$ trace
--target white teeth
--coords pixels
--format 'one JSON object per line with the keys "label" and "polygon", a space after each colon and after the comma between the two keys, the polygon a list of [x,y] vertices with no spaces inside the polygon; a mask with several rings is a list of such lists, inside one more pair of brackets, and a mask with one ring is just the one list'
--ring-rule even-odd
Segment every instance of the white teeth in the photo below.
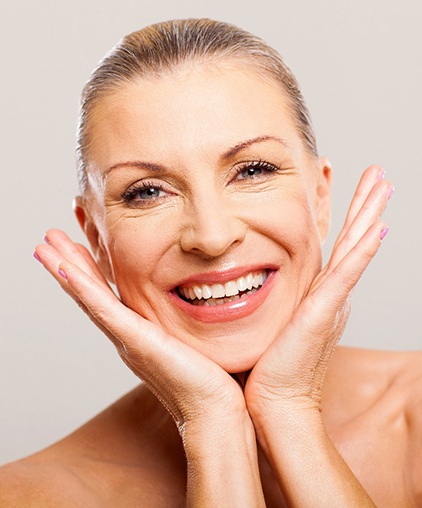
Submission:
{"label": "white teeth", "polygon": [[253,279],[253,287],[256,288],[257,288],[263,284],[263,280],[262,275],[260,272],[259,274],[255,275]]}
{"label": "white teeth", "polygon": [[[255,272],[223,284],[215,284],[209,285],[207,284],[179,287],[179,293],[185,298],[194,301],[198,305],[220,305],[237,299],[246,295],[244,291],[249,290],[248,294],[254,293],[259,287],[263,285],[267,278],[267,271]],[[239,291],[244,294],[239,295]]]}
{"label": "white teeth", "polygon": [[204,299],[208,299],[212,297],[212,292],[211,287],[205,284],[203,285],[202,286],[202,295]]}
{"label": "white teeth", "polygon": [[213,284],[212,287],[212,297],[215,298],[221,298],[225,296],[225,289],[223,285],[221,284]]}
{"label": "white teeth", "polygon": [[247,288],[246,278],[245,277],[241,277],[236,281],[237,283],[237,287],[239,291],[245,291]]}
{"label": "white teeth", "polygon": [[[211,298],[207,300],[204,300],[198,301],[197,305],[211,306],[222,305],[226,303],[228,303],[237,299],[239,299],[239,295],[235,295],[235,296],[228,298],[216,298],[218,299]],[[256,289],[252,291],[256,292]]]}
{"label": "white teeth", "polygon": [[201,299],[202,297],[202,288],[198,287],[200,286],[195,285],[194,287],[193,285],[193,290],[195,294],[197,299]]}
{"label": "white teeth", "polygon": [[234,281],[229,281],[231,282],[227,282],[224,287],[225,289],[225,296],[229,297],[232,296],[237,295],[239,292],[237,285],[238,284]]}

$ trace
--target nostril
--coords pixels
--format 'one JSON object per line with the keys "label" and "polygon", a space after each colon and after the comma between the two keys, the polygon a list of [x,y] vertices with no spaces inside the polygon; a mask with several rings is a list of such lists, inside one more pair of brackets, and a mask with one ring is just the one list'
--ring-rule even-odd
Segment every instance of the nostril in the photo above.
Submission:
{"label": "nostril", "polygon": [[183,231],[180,240],[180,247],[186,252],[190,252],[207,257],[217,257],[222,255],[235,245],[239,245],[243,241],[246,231],[245,225],[237,219],[231,219],[215,216],[206,220],[196,219],[196,224],[191,226]]}

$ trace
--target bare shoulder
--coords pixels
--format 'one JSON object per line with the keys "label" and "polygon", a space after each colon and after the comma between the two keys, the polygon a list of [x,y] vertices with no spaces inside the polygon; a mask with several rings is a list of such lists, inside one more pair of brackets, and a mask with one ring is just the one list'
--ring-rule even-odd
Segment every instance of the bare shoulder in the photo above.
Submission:
{"label": "bare shoulder", "polygon": [[404,419],[406,423],[407,433],[407,479],[409,488],[414,494],[414,498],[415,506],[422,506],[422,352],[409,355],[408,361],[404,364],[402,374],[401,372],[402,381],[398,387],[400,391],[397,396],[402,396],[404,401]]}
{"label": "bare shoulder", "polygon": [[366,442],[365,450],[358,450],[361,455],[369,454],[367,460],[372,463],[379,463],[378,471],[380,476],[383,463],[388,470],[397,472],[391,479],[386,471],[386,477],[391,484],[398,480],[397,473],[403,479],[401,488],[409,500],[409,506],[422,506],[422,351],[379,351],[339,347],[333,356],[327,375],[327,385],[324,389],[323,410],[327,411],[327,428],[333,429],[333,435],[338,428],[343,436],[356,436],[357,440],[349,439],[354,448],[359,448],[359,442]]}
{"label": "bare shoulder", "polygon": [[392,412],[403,415],[408,423],[420,429],[422,421],[422,351],[387,351],[369,350],[345,347],[339,347],[334,354],[327,373],[327,381],[324,394],[327,400],[335,405],[347,403],[347,411],[343,413],[347,417],[354,417],[355,413],[359,414],[374,406],[378,407],[382,404],[390,408]]}
{"label": "bare shoulder", "polygon": [[150,392],[140,388],[132,391],[71,434],[53,445],[31,456],[0,468],[0,507],[49,508],[98,507],[105,508],[141,506],[185,506],[185,457],[176,428],[169,415]]}
{"label": "bare shoulder", "polygon": [[68,469],[59,463],[27,458],[6,465],[0,468],[0,506],[9,508],[22,507],[28,508],[73,507],[80,506],[95,507],[95,503],[91,502],[89,494],[76,476]]}
{"label": "bare shoulder", "polygon": [[401,397],[401,401],[418,410],[418,405],[413,402],[415,396],[420,402],[422,382],[422,351],[384,351],[344,347],[339,347],[334,354],[328,370],[327,383],[327,390],[330,396],[336,397],[339,391],[347,390],[349,394],[351,389],[356,395],[361,394],[358,398],[370,403],[381,396],[399,390],[402,395],[406,394],[405,400]]}

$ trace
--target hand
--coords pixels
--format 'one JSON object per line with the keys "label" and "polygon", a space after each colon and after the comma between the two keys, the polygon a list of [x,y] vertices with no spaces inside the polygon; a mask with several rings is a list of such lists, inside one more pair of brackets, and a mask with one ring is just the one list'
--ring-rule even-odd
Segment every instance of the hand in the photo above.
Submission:
{"label": "hand", "polygon": [[90,254],[83,246],[74,243],[61,231],[51,230],[47,232],[48,243],[36,247],[36,256],[59,283],[115,345],[122,359],[139,378],[143,380],[172,416],[181,435],[187,461],[187,506],[223,505],[238,506],[265,506],[259,474],[255,435],[252,423],[247,412],[242,391],[236,381],[216,364],[122,304],[111,289]]}
{"label": "hand", "polygon": [[245,396],[249,412],[257,429],[265,425],[265,421],[283,418],[287,413],[298,409],[309,413],[319,413],[322,389],[329,360],[343,332],[349,315],[351,295],[354,287],[376,253],[388,229],[379,219],[394,188],[389,181],[383,179],[384,173],[379,166],[371,166],[364,172],[351,203],[344,226],[336,242],[329,262],[315,279],[306,297],[299,306],[288,324],[260,359],[250,374],[245,389]]}
{"label": "hand", "polygon": [[222,369],[210,360],[167,333],[158,326],[142,317],[127,307],[117,298],[86,248],[71,241],[66,234],[58,230],[49,230],[47,234],[48,244],[37,245],[36,255],[44,266],[98,327],[103,331],[115,346],[122,359],[129,367],[151,390],[171,414],[182,434],[189,423],[203,422],[207,427],[212,424],[213,419],[227,422],[227,414],[237,416],[247,414],[242,393],[237,383]]}

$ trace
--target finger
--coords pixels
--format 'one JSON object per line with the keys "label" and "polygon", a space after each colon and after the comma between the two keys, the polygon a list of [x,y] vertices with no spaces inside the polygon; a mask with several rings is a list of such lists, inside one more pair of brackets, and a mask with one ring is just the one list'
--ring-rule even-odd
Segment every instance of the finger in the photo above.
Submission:
{"label": "finger", "polygon": [[[355,246],[327,276],[324,280],[320,281],[306,300],[302,303],[302,311],[307,317],[304,330],[301,334],[296,331],[292,338],[299,347],[298,337],[303,337],[305,347],[309,346],[317,352],[318,358],[323,360],[322,365],[326,365],[333,350],[344,330],[350,310],[350,303],[353,290],[359,280],[378,250],[388,230],[384,222],[379,222],[372,225]],[[305,331],[311,329],[310,334]]]}
{"label": "finger", "polygon": [[177,341],[168,335],[158,326],[144,318],[124,305],[107,286],[103,284],[97,279],[91,277],[77,266],[63,259],[58,268],[59,277],[69,286],[72,291],[88,310],[95,320],[102,324],[108,331],[108,336],[118,337],[125,346],[127,351],[140,351],[140,345],[143,353],[147,358],[149,352],[153,354],[157,352],[157,344],[162,348],[161,353],[168,348],[168,343]]}
{"label": "finger", "polygon": [[114,335],[125,339],[127,346],[135,346],[136,338],[133,336],[141,336],[153,342],[161,331],[156,325],[137,314],[127,307],[117,299],[113,292],[107,290],[107,288],[97,280],[91,277],[83,271],[77,266],[63,259],[58,268],[58,271],[63,279],[79,299],[87,308],[96,320],[100,322]]}
{"label": "finger", "polygon": [[[170,354],[169,343],[177,343],[182,347],[186,347],[179,341],[168,335],[158,326],[144,318],[124,305],[116,296],[109,286],[100,279],[87,273],[79,266],[68,261],[51,244],[41,244],[36,247],[36,252],[42,263],[61,286],[87,313],[96,324],[101,325],[110,339],[116,344],[117,337],[126,351],[135,351],[139,354],[140,346],[144,357],[150,359],[159,352]],[[185,360],[182,367],[186,369]]]}
{"label": "finger", "polygon": [[327,275],[325,279],[319,285],[318,292],[325,291],[326,298],[321,299],[326,306],[329,300],[336,309],[340,303],[345,302],[378,250],[384,238],[388,231],[388,228],[384,222],[379,221],[371,226],[356,244]]}
{"label": "finger", "polygon": [[[94,275],[87,273],[86,263],[81,261],[79,256],[85,256],[84,251],[74,252],[73,246],[69,246],[56,238],[55,242],[63,251],[59,252],[52,244],[44,244],[37,246],[36,251],[41,261],[62,287],[79,305],[115,346],[124,362],[148,387],[157,397],[171,414],[178,425],[192,419],[196,419],[209,413],[211,407],[238,407],[239,411],[244,409],[244,398],[239,396],[239,390],[237,385],[222,368],[181,341],[168,334],[159,326],[147,320],[123,304],[116,296],[107,284]],[[72,263],[63,256],[63,252],[68,256],[78,260],[79,265]]]}
{"label": "finger", "polygon": [[85,261],[90,267],[93,273],[106,284],[108,284],[107,280],[104,276],[98,265],[94,259],[90,252],[84,245],[77,243],[75,243],[75,245],[81,255],[85,260]]}
{"label": "finger", "polygon": [[383,180],[376,183],[372,188],[366,199],[357,213],[352,223],[347,228],[343,229],[337,241],[327,267],[327,274],[336,266],[359,241],[370,227],[374,224],[378,222],[394,189],[390,181]]}
{"label": "finger", "polygon": [[[51,245],[41,244],[36,247],[34,255],[54,278],[58,282],[61,287],[75,302],[103,333],[107,333],[102,324],[96,321],[84,304],[74,292],[70,286],[59,272],[58,268],[63,259],[62,255]],[[100,279],[98,280],[103,284],[104,289],[112,293],[111,288]]]}
{"label": "finger", "polygon": [[[168,334],[159,326],[147,320],[123,304],[97,280],[91,278],[78,267],[64,260],[58,267],[65,280],[96,322],[101,323],[106,331],[106,335],[111,339],[118,349],[123,360],[148,386],[160,399],[164,403],[162,395],[171,385],[171,398],[186,397],[186,385],[190,386],[189,392],[191,400],[205,391],[209,396],[214,391],[209,383],[204,385],[204,373],[215,379],[226,379],[227,374],[218,366],[181,341]],[[174,414],[176,410],[166,406],[168,410]],[[202,404],[201,400],[197,400],[196,404]],[[233,382],[232,388],[237,385]]]}
{"label": "finger", "polygon": [[65,259],[78,266],[91,276],[98,278],[107,285],[106,280],[95,261],[87,249],[83,246],[72,241],[67,234],[60,230],[56,229],[51,229],[46,232],[45,239],[49,245],[53,246],[63,257]]}
{"label": "finger", "polygon": [[41,262],[43,266],[69,295],[75,298],[76,296],[72,291],[69,285],[65,283],[65,282],[58,272],[58,268],[60,264],[64,259],[62,255],[58,252],[56,248],[51,245],[47,244],[40,244],[36,246],[34,252],[34,256]]}
{"label": "finger", "polygon": [[385,175],[385,171],[378,165],[372,165],[366,169],[362,175],[354,195],[347,213],[345,222],[337,240],[336,244],[341,241],[344,235],[354,221],[359,211],[362,207],[375,184],[383,179]]}

